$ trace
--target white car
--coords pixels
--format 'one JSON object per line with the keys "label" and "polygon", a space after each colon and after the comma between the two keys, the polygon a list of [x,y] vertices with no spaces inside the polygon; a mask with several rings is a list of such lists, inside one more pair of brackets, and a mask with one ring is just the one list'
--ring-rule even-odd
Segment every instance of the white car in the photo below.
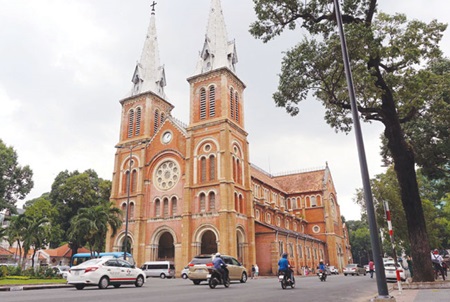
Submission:
{"label": "white car", "polygon": [[110,284],[117,288],[122,284],[133,284],[137,287],[142,287],[145,281],[145,273],[140,269],[135,267],[135,266],[124,260],[115,258],[107,259],[109,258],[95,258],[97,259],[92,259],[70,268],[67,278],[67,283],[75,286],[79,290],[83,289],[86,286],[97,286],[101,289],[106,289]]}
{"label": "white car", "polygon": [[186,266],[181,272],[181,276],[183,279],[187,279],[188,277],[189,270],[189,266]]}
{"label": "white car", "polygon": [[330,274],[333,274],[338,275],[339,273],[338,269],[334,266],[328,266],[328,268],[330,272]]}
{"label": "white car", "polygon": [[[395,262],[393,261],[386,261],[384,264],[386,279],[388,279],[393,280],[391,279],[397,280]],[[399,263],[398,266],[397,265],[400,274],[400,278],[403,282],[404,281],[411,276],[409,270],[402,268],[402,267]]]}
{"label": "white car", "polygon": [[70,267],[68,266],[57,266],[53,267],[53,270],[56,275],[60,276],[65,279],[67,279],[67,277]]}

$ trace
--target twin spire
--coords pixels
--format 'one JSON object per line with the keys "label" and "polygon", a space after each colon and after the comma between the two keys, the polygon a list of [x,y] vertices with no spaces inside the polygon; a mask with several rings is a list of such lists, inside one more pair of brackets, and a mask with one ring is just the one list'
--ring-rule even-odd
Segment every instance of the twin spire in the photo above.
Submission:
{"label": "twin spire", "polygon": [[[237,62],[237,55],[234,41],[228,41],[225,23],[221,7],[220,0],[212,0],[203,49],[200,53],[200,57],[196,69],[196,74],[201,74],[216,69],[226,67],[235,73],[235,65]],[[136,65],[132,80],[133,84],[131,91],[128,96],[132,96],[147,92],[153,92],[165,100],[164,86],[166,86],[166,82],[164,66],[160,64],[159,52],[155,21],[155,8],[156,3],[153,0],[150,22],[141,57]]]}

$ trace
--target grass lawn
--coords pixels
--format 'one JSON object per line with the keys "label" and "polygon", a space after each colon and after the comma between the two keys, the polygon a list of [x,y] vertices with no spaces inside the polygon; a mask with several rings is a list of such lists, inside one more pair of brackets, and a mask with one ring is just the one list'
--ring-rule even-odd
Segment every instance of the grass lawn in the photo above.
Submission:
{"label": "grass lawn", "polygon": [[4,286],[11,285],[15,286],[20,285],[26,285],[47,284],[56,284],[54,283],[61,284],[65,284],[67,281],[64,279],[59,279],[61,278],[55,279],[14,279],[10,277],[4,279],[0,279],[0,286]]}

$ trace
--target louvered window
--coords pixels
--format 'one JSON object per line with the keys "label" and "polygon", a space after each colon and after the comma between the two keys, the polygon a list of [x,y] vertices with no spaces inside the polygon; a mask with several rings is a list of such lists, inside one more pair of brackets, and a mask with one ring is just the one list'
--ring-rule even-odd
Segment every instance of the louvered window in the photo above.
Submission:
{"label": "louvered window", "polygon": [[177,201],[176,197],[173,197],[172,200],[172,216],[175,216],[177,213]]}
{"label": "louvered window", "polygon": [[239,98],[237,92],[235,95],[235,119],[238,123],[239,121]]}
{"label": "louvered window", "polygon": [[154,132],[156,133],[157,130],[159,126],[159,111],[157,110],[155,110],[154,117]]}
{"label": "louvered window", "polygon": [[202,88],[200,92],[200,119],[205,119],[206,117],[206,92],[204,88]]}
{"label": "louvered window", "polygon": [[234,107],[233,88],[230,88],[230,111],[231,117],[233,120],[235,116]]}
{"label": "louvered window", "polygon": [[137,171],[135,170],[133,170],[132,173],[131,179],[132,177],[131,184],[131,191],[134,192],[136,191],[137,187]]}
{"label": "louvered window", "polygon": [[141,122],[141,109],[139,106],[136,110],[136,124],[135,135],[139,135],[140,134]]}
{"label": "louvered window", "polygon": [[215,194],[214,192],[210,192],[209,195],[209,209],[210,211],[214,211],[215,209]]}
{"label": "louvered window", "polygon": [[210,117],[214,117],[215,115],[215,87],[213,86],[211,86],[209,90],[209,115]]}
{"label": "louvered window", "polygon": [[128,123],[128,137],[132,137],[133,133],[133,129],[134,115],[134,110],[130,110],[129,114]]}
{"label": "louvered window", "polygon": [[169,215],[169,202],[167,198],[166,197],[163,201],[163,215],[164,217],[168,217]]}
{"label": "louvered window", "polygon": [[200,199],[200,211],[204,212],[205,210],[205,194],[202,193],[199,197]]}
{"label": "louvered window", "polygon": [[209,179],[211,180],[215,180],[216,168],[216,163],[215,158],[212,154],[209,158]]}
{"label": "louvered window", "polygon": [[160,125],[162,125],[165,119],[165,117],[164,113],[161,113],[160,121]]}
{"label": "louvered window", "polygon": [[159,217],[160,215],[160,201],[158,198],[155,202],[155,217]]}
{"label": "louvered window", "polygon": [[201,167],[201,172],[200,170],[201,176],[201,182],[205,182],[206,180],[206,158],[204,157],[200,159]]}

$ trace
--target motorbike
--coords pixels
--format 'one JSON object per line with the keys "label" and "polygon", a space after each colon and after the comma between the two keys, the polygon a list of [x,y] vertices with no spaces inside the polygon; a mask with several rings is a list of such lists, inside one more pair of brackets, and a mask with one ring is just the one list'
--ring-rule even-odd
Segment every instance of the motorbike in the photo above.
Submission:
{"label": "motorbike", "polygon": [[228,270],[225,266],[223,269],[226,270],[226,274],[227,276],[226,280],[222,280],[224,279],[222,275],[217,269],[213,268],[208,268],[209,272],[207,276],[208,283],[210,288],[213,289],[218,285],[222,284],[227,288],[229,287],[230,283],[229,274]]}
{"label": "motorbike", "polygon": [[292,288],[295,288],[295,278],[293,274],[291,274],[291,278],[289,281],[286,274],[282,271],[280,271],[278,277],[278,279],[281,285],[282,289],[286,289],[288,285],[289,286]]}
{"label": "motorbike", "polygon": [[327,275],[326,271],[322,270],[319,269],[318,273],[317,274],[321,282],[322,281],[326,281]]}

